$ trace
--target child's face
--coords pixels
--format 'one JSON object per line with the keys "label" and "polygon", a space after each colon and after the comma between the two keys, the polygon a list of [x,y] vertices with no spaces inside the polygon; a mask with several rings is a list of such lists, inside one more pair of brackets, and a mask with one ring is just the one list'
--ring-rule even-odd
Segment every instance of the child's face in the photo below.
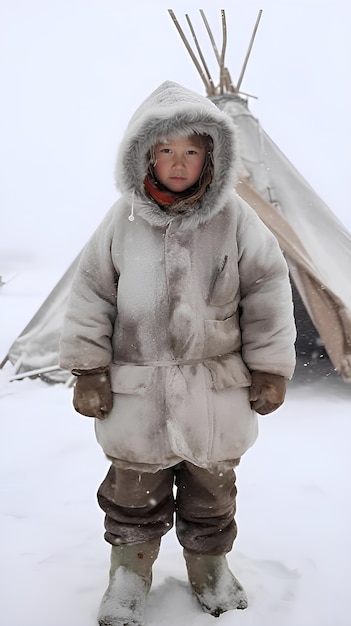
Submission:
{"label": "child's face", "polygon": [[199,178],[204,165],[206,153],[206,149],[191,138],[185,137],[177,139],[171,140],[168,143],[160,143],[155,146],[155,156],[156,162],[154,166],[154,173],[159,182],[173,192],[182,192],[194,185]]}

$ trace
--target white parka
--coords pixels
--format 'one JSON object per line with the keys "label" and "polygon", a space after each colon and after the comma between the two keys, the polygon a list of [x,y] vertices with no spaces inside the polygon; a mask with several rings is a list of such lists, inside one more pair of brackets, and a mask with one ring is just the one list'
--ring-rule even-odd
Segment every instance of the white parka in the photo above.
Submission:
{"label": "white parka", "polygon": [[[117,155],[116,178],[122,196],[110,210],[84,249],[72,287],[62,335],[60,365],[65,369],[88,370],[109,365],[114,396],[113,410],[103,421],[95,420],[97,438],[109,458],[122,467],[152,471],[171,466],[184,459],[204,468],[237,460],[257,438],[257,417],[247,401],[251,370],[261,370],[291,378],[295,364],[295,330],[291,291],[286,263],[275,239],[249,206],[234,192],[237,164],[237,136],[232,121],[210,101],[174,83],[166,82],[151,94],[132,117]],[[146,193],[143,185],[148,165],[147,153],[160,139],[188,135],[195,132],[212,136],[213,143],[214,174],[212,183],[201,199],[180,215],[171,215],[161,208]]]}

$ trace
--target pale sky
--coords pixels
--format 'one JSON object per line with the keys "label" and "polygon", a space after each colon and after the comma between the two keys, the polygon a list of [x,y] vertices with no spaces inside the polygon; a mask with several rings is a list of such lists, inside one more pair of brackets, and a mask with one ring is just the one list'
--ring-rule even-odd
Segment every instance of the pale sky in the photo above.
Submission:
{"label": "pale sky", "polygon": [[241,90],[257,95],[258,100],[249,99],[250,109],[273,140],[351,232],[351,218],[349,185],[351,128],[350,115],[351,4],[347,1],[253,1],[223,3],[216,0],[204,0],[200,5],[192,0],[171,2],[160,0],[147,3],[140,0],[26,0],[0,0],[1,80],[1,195],[0,262],[7,264],[21,253],[52,260],[68,266],[117,197],[112,177],[118,144],[131,115],[143,99],[164,80],[173,80],[205,95],[202,82],[168,14],[171,7],[188,34],[185,13],[189,14],[206,54],[206,59],[217,83],[217,66],[198,9],[203,7],[219,47],[221,43],[220,8],[226,9],[228,32],[226,62],[235,83],[239,75],[259,9],[264,10]]}

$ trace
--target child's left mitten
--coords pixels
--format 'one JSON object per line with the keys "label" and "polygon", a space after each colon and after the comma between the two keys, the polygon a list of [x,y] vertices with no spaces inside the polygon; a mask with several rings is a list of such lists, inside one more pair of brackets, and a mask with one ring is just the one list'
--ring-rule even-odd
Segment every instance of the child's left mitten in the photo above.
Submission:
{"label": "child's left mitten", "polygon": [[284,377],[279,375],[258,371],[251,371],[251,386],[249,392],[249,399],[253,410],[262,415],[268,414],[279,408],[284,402],[286,391],[286,381]]}

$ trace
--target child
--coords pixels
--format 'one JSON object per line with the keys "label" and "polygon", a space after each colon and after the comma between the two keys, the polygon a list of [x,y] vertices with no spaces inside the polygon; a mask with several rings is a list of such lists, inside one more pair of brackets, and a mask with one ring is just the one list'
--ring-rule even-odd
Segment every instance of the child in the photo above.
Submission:
{"label": "child", "polygon": [[238,161],[237,137],[231,119],[211,102],[175,83],[165,82],[145,100],[131,119],[119,151],[116,170],[117,181],[122,196],[107,215],[84,249],[72,288],[61,341],[61,366],[75,374],[74,407],[80,414],[95,417],[96,436],[112,465],[98,492],[98,503],[105,512],[105,538],[112,546],[109,586],[102,600],[98,617],[100,626],[143,625],[154,560],[158,553],[161,537],[172,528],[175,513],[177,538],[183,547],[190,584],[203,610],[217,616],[228,610],[247,607],[246,593],[228,567],[226,557],[236,536],[235,511],[235,466],[257,437],[257,412],[264,415],[277,409],[284,401],[286,380],[293,375],[295,360],[293,306],[287,266],[275,239],[252,210],[234,191]]}

